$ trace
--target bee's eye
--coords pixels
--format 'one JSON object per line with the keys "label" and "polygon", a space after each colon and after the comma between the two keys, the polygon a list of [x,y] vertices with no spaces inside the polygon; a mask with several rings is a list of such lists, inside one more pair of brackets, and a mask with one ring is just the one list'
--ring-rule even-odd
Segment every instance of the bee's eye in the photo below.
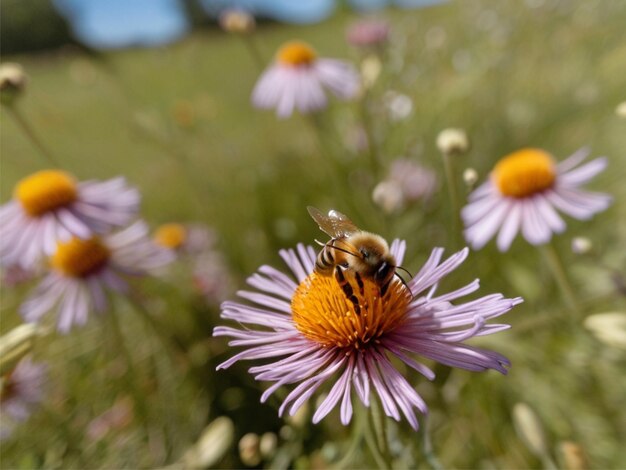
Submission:
{"label": "bee's eye", "polygon": [[364,249],[361,249],[359,250],[363,258],[363,259],[367,259],[369,257],[369,253],[368,251]]}

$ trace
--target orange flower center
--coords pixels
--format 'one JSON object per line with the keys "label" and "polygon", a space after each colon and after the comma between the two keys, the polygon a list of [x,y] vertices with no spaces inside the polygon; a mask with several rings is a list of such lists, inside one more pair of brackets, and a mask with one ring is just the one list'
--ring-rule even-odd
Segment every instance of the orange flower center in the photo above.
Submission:
{"label": "orange flower center", "polygon": [[313,273],[300,283],[291,301],[291,309],[296,328],[306,337],[326,347],[338,347],[356,350],[364,348],[384,335],[392,331],[404,322],[409,304],[412,298],[408,290],[401,282],[393,280],[384,296],[380,296],[379,285],[364,277],[362,289],[356,282],[351,282],[354,297],[358,303],[348,297],[334,276],[325,276]]}
{"label": "orange flower center", "polygon": [[66,243],[58,242],[56,253],[50,258],[50,262],[53,268],[65,275],[71,277],[85,277],[101,269],[108,261],[110,257],[110,251],[101,241],[97,236],[86,240],[74,237]]}
{"label": "orange flower center", "polygon": [[552,187],[556,176],[555,165],[552,156],[543,150],[530,148],[517,151],[504,157],[497,163],[492,172],[493,181],[502,194],[516,198],[523,198],[540,192]]}
{"label": "orange flower center", "polygon": [[165,248],[174,249],[178,248],[183,245],[187,238],[187,230],[182,224],[174,223],[160,225],[156,231],[154,237],[154,241],[156,244]]}
{"label": "orange flower center", "polygon": [[315,50],[306,43],[299,41],[290,41],[283,45],[279,50],[277,54],[277,60],[281,63],[285,65],[297,67],[302,66],[307,66],[313,63],[317,57]]}
{"label": "orange flower center", "polygon": [[57,170],[44,170],[33,174],[19,181],[15,188],[14,193],[15,198],[20,202],[26,213],[32,216],[39,216],[45,213],[67,205],[73,202],[77,199],[77,185],[75,180],[72,176],[65,172]]}

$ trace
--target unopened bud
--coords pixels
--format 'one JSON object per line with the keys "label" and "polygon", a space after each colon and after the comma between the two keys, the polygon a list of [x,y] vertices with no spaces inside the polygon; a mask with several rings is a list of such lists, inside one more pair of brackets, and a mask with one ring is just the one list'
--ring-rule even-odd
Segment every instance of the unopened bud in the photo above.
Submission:
{"label": "unopened bud", "polygon": [[573,253],[579,255],[583,255],[588,253],[592,250],[593,246],[591,240],[585,237],[576,237],[572,239],[571,245],[571,249]]}
{"label": "unopened bud", "polygon": [[251,14],[244,10],[238,9],[230,9],[232,10],[227,10],[222,13],[219,18],[219,24],[223,30],[231,33],[244,34],[250,33],[255,30],[256,23],[254,18]]}
{"label": "unopened bud", "polygon": [[398,211],[402,208],[404,200],[402,191],[398,184],[390,181],[382,181],[373,189],[372,198],[375,204],[379,206],[385,213],[390,214]]}
{"label": "unopened bud", "polygon": [[594,314],[587,317],[584,322],[584,326],[594,334],[597,339],[610,346],[626,350],[626,313],[618,312],[608,312],[604,313]]}
{"label": "unopened bud", "polygon": [[577,443],[569,441],[564,441],[559,444],[559,449],[563,465],[566,470],[586,470],[590,468],[588,460],[582,447]]}
{"label": "unopened bud", "polygon": [[616,106],[615,112],[617,116],[623,119],[626,119],[626,101],[623,101]]}
{"label": "unopened bud", "polygon": [[542,457],[547,456],[547,447],[546,440],[543,428],[539,418],[529,405],[523,403],[517,403],[513,409],[513,415],[514,425],[518,435],[528,448],[535,456]]}
{"label": "unopened bud", "polygon": [[259,448],[261,453],[264,458],[271,458],[275,451],[277,447],[278,439],[276,433],[267,432],[262,435],[260,439]]}
{"label": "unopened bud", "polygon": [[469,139],[465,131],[461,129],[449,128],[440,132],[437,137],[436,144],[441,153],[448,155],[460,155],[466,153],[470,147]]}
{"label": "unopened bud", "polygon": [[377,56],[373,55],[369,55],[362,61],[360,67],[363,87],[367,89],[371,88],[375,84],[377,80],[380,75],[382,69],[382,65],[380,60]]}
{"label": "unopened bud", "polygon": [[[306,423],[308,419],[310,406],[307,400],[293,415],[288,416],[286,419],[287,423],[296,428],[302,428]],[[283,437],[282,434],[282,428],[281,431],[281,437]]]}
{"label": "unopened bud", "polygon": [[230,449],[234,433],[234,426],[232,421],[226,417],[219,417],[212,422],[207,426],[198,440],[183,456],[182,463],[184,468],[205,468],[214,467],[222,458],[226,452]]}
{"label": "unopened bud", "polygon": [[28,80],[26,75],[21,65],[14,63],[7,62],[7,63],[0,64],[0,101],[5,105],[12,105],[17,97],[21,95],[24,91]]}
{"label": "unopened bud", "polygon": [[471,168],[466,168],[463,173],[463,178],[464,182],[469,189],[473,189],[475,185],[478,180],[478,173],[475,169]]}
{"label": "unopened bud", "polygon": [[0,375],[3,375],[14,368],[21,359],[32,350],[33,344],[37,337],[42,336],[48,331],[44,328],[36,324],[29,323],[23,324],[11,330],[0,338]]}
{"label": "unopened bud", "polygon": [[254,433],[248,433],[241,438],[238,445],[239,449],[239,456],[241,461],[246,465],[251,467],[256,466],[261,462],[260,443],[259,436]]}

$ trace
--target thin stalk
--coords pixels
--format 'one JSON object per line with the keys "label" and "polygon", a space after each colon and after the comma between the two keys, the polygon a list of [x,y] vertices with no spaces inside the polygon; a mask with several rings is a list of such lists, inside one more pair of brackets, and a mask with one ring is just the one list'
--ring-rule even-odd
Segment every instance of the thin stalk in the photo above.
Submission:
{"label": "thin stalk", "polygon": [[577,313],[580,313],[579,303],[567,275],[563,264],[558,252],[552,243],[542,245],[542,251],[553,276],[561,292],[566,307]]}
{"label": "thin stalk", "polygon": [[137,313],[151,328],[159,339],[165,349],[171,351],[174,356],[186,363],[188,362],[187,353],[185,346],[167,331],[165,327],[155,319],[142,302],[133,295],[130,295],[126,297],[130,304]]}
{"label": "thin stalk", "polygon": [[242,37],[244,43],[253,61],[259,70],[259,72],[263,72],[266,66],[266,63],[260,51],[257,43],[253,38],[251,34],[243,34]]}
{"label": "thin stalk", "polygon": [[380,408],[377,401],[375,399],[371,402],[370,406],[372,422],[378,444],[380,450],[383,455],[388,455],[388,445],[386,429],[385,424],[385,417]]}
{"label": "thin stalk", "polygon": [[366,443],[373,457],[376,464],[379,469],[386,469],[390,468],[378,447],[376,439],[372,430],[369,426],[366,426],[364,435]]}
{"label": "thin stalk", "polygon": [[460,207],[456,176],[454,165],[454,156],[444,151],[443,156],[444,168],[450,201],[452,214],[452,226],[454,234],[453,241],[459,247],[461,238],[460,221]]}
{"label": "thin stalk", "polygon": [[16,122],[33,145],[37,148],[48,164],[56,167],[60,166],[53,155],[43,143],[28,121],[17,108],[16,106],[8,106],[7,108],[10,112]]}
{"label": "thin stalk", "polygon": [[115,310],[108,315],[116,346],[124,357],[128,367],[127,376],[136,409],[143,425],[147,436],[149,435],[148,417],[148,413],[144,399],[137,381],[138,375],[132,356],[128,348],[122,331]]}
{"label": "thin stalk", "polygon": [[435,454],[430,435],[430,427],[428,417],[426,416],[423,423],[423,448],[424,456],[426,460],[429,464],[433,470],[443,470],[443,466]]}
{"label": "thin stalk", "polygon": [[367,420],[367,410],[362,406],[357,405],[355,412],[355,419],[352,431],[352,436],[349,448],[343,458],[335,464],[334,468],[338,470],[354,467],[353,462],[354,457],[357,453],[363,441],[365,430],[368,425]]}
{"label": "thin stalk", "polygon": [[381,162],[381,158],[378,143],[374,131],[372,121],[369,114],[369,105],[368,92],[365,90],[360,106],[361,117],[363,128],[367,138],[368,150],[372,174],[374,178],[378,178]]}

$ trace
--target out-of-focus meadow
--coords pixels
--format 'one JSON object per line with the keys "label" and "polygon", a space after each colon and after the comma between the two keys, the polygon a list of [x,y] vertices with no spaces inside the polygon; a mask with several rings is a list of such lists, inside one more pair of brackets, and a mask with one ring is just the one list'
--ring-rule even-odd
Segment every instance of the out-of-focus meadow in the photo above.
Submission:
{"label": "out-of-focus meadow", "polygon": [[[594,156],[607,155],[610,165],[589,187],[614,195],[612,207],[583,223],[567,217],[567,231],[554,239],[577,295],[580,313],[565,307],[540,251],[518,236],[509,252],[499,253],[493,243],[470,253],[468,261],[443,284],[452,289],[480,277],[482,293],[500,292],[526,301],[504,317],[512,329],[474,342],[505,354],[513,364],[506,377],[492,371],[480,374],[438,366],[434,383],[405,371],[429,406],[428,434],[434,453],[445,468],[621,468],[626,465],[625,352],[622,345],[604,343],[584,324],[588,315],[624,311],[626,264],[626,120],[614,111],[626,98],[626,4],[619,1],[505,1],[467,0],[413,10],[387,9],[377,14],[391,25],[390,44],[378,62],[345,42],[345,27],[360,17],[346,10],[321,23],[305,27],[263,22],[249,39],[212,28],[199,30],[177,43],[157,48],[88,53],[73,49],[2,58],[23,65],[30,81],[18,107],[61,166],[82,180],[122,175],[142,192],[142,216],[154,228],[167,221],[205,225],[216,233],[215,249],[220,255],[206,260],[206,282],[218,283],[218,292],[202,293],[191,267],[194,259],[182,256],[160,276],[137,283],[140,298],[161,329],[159,334],[121,298],[112,303],[131,356],[131,367],[99,315],[67,335],[49,334],[35,342],[33,356],[49,366],[45,399],[39,409],[2,442],[1,468],[127,468],[190,464],[204,428],[222,416],[231,419],[235,429],[220,428],[204,452],[215,452],[212,467],[329,468],[342,459],[349,445],[350,427],[341,427],[337,411],[315,426],[309,416],[279,419],[276,411],[286,391],[260,405],[264,384],[254,381],[243,364],[216,373],[215,366],[234,353],[222,338],[212,338],[213,327],[219,324],[219,302],[245,287],[245,279],[263,264],[282,266],[277,250],[324,237],[306,212],[306,205],[346,212],[360,227],[409,244],[404,266],[415,273],[436,245],[450,253],[463,245],[455,231],[436,135],[446,127],[464,128],[471,140],[471,149],[455,161],[462,200],[469,192],[461,177],[465,168],[474,168],[482,181],[499,158],[522,147],[541,147],[561,159],[588,145]],[[261,71],[251,52],[249,40],[268,64],[279,45],[292,38],[306,40],[323,56],[352,60],[373,83],[361,99],[346,103],[332,100],[330,108],[312,117],[297,114],[284,121],[252,107],[249,96]],[[438,183],[432,197],[388,214],[372,201],[372,191],[399,156],[414,160],[437,174]],[[1,203],[9,200],[17,180],[48,165],[4,109],[1,130]],[[395,421],[387,431],[400,447],[395,457],[398,468],[431,466],[423,434]],[[2,334],[21,323],[18,307],[35,283],[2,288]],[[241,437],[248,433],[265,436],[265,449],[252,461],[242,457]],[[513,419],[520,402],[533,409],[539,422],[534,427]],[[585,256],[571,252],[573,237],[587,237],[594,246]],[[358,468],[372,465],[365,452],[350,465]],[[363,123],[371,131],[369,149],[363,145]],[[372,166],[370,152],[379,160]]]}

